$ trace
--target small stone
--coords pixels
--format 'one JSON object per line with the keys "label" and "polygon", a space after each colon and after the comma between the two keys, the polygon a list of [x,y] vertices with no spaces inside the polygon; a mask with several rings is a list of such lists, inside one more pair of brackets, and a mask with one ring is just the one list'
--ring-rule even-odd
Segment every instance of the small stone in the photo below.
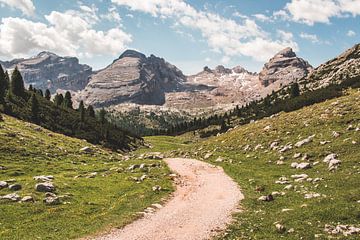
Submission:
{"label": "small stone", "polygon": [[0,200],[7,200],[11,201],[16,202],[20,201],[21,197],[17,194],[16,193],[12,193],[4,196],[0,196]]}
{"label": "small stone", "polygon": [[132,165],[127,169],[131,171],[136,169],[141,167],[140,166],[139,164],[136,164]]}
{"label": "small stone", "polygon": [[42,201],[47,205],[57,205],[61,204],[61,201],[59,197],[47,197]]}
{"label": "small stone", "polygon": [[162,190],[161,186],[157,185],[155,186],[153,186],[152,189],[154,192],[160,192]]}
{"label": "small stone", "polygon": [[307,169],[311,168],[311,164],[310,163],[306,163],[304,162],[299,164],[295,167],[298,169]]}
{"label": "small stone", "polygon": [[7,188],[8,187],[8,183],[4,181],[0,181],[0,189]]}
{"label": "small stone", "polygon": [[205,160],[209,159],[212,155],[212,153],[207,153],[204,157]]}
{"label": "small stone", "polygon": [[22,189],[22,186],[19,184],[11,184],[13,185],[9,185],[8,188],[13,191],[18,191]]}
{"label": "small stone", "polygon": [[294,159],[298,159],[297,158],[301,157],[301,153],[295,153],[293,157]]}
{"label": "small stone", "polygon": [[275,225],[277,232],[282,233],[284,233],[286,230],[286,228],[282,225],[278,223],[278,224]]}
{"label": "small stone", "polygon": [[94,151],[89,147],[87,146],[82,148],[81,147],[80,152],[91,153]]}
{"label": "small stone", "polygon": [[296,162],[292,162],[294,163],[291,163],[290,167],[291,165],[291,168],[297,168],[298,165],[300,165]]}
{"label": "small stone", "polygon": [[37,181],[48,182],[52,181],[54,178],[52,175],[46,176],[42,175],[40,176],[35,176],[33,179]]}
{"label": "small stone", "polygon": [[311,135],[313,136],[310,136],[307,138],[300,141],[295,144],[295,147],[300,147],[311,142],[312,142],[312,140],[315,136],[316,135]]}
{"label": "small stone", "polygon": [[260,201],[264,201],[269,202],[274,200],[273,196],[270,194],[266,196],[262,196],[257,199]]}
{"label": "small stone", "polygon": [[333,131],[332,135],[334,138],[338,138],[340,135],[341,134],[335,131]]}
{"label": "small stone", "polygon": [[22,202],[34,202],[34,198],[31,196],[26,196],[22,198],[21,201]]}
{"label": "small stone", "polygon": [[290,184],[286,186],[283,188],[286,190],[292,190],[294,188],[293,185]]}
{"label": "small stone", "polygon": [[219,157],[214,161],[217,162],[223,162],[225,160],[221,157]]}
{"label": "small stone", "polygon": [[53,192],[55,191],[55,187],[52,183],[48,182],[44,183],[40,183],[35,185],[35,190],[41,192]]}

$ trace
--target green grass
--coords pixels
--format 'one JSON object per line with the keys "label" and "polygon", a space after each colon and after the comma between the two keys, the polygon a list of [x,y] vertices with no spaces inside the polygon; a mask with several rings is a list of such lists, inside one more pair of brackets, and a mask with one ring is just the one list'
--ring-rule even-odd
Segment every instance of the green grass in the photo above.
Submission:
{"label": "green grass", "polygon": [[[196,141],[181,149],[177,155],[182,156],[186,154],[198,159],[203,159],[208,152],[212,152],[213,156],[206,160],[213,164],[219,164],[240,186],[245,196],[241,204],[243,212],[235,215],[235,221],[220,239],[315,239],[315,234],[320,234],[317,239],[328,239],[329,235],[324,232],[324,225],[348,224],[360,227],[360,196],[360,132],[348,131],[347,127],[351,124],[360,128],[360,91],[351,91],[347,96],[304,108],[296,112],[282,113],[278,117],[264,119],[251,124],[241,126],[220,136],[203,141]],[[282,146],[288,143],[293,144],[316,133],[313,143],[281,153],[269,149],[270,144],[277,138]],[[298,159],[292,159],[295,153],[309,154],[311,163],[319,161],[313,168],[305,170],[294,169],[289,166],[293,162],[304,162]],[[331,153],[337,153],[342,163],[336,172],[329,172],[326,164],[322,162],[325,156]],[[290,175],[305,173],[312,178],[320,177],[325,179],[317,183],[304,182],[300,183],[292,182]],[[257,200],[260,196],[272,193],[274,191],[285,192],[285,196],[277,196],[273,202],[261,202]],[[284,185],[274,184],[282,175],[291,180],[291,184],[297,187],[297,191],[291,190],[284,190]],[[275,226],[277,221],[288,229],[294,228],[294,233],[277,233]],[[325,195],[319,198],[304,199],[305,192],[313,192]],[[284,165],[276,165],[281,156],[285,158]],[[332,136],[333,130],[342,134],[337,139]],[[320,145],[319,141],[330,140],[332,142],[326,145]],[[226,160],[221,163],[214,162],[220,156]],[[265,187],[263,192],[255,191],[258,186]],[[358,239],[359,236],[348,236],[346,239]],[[341,240],[346,238],[341,235],[333,236]],[[260,144],[264,147],[257,150],[253,149]],[[244,151],[246,145],[250,146],[252,150]],[[267,126],[272,126],[268,132],[263,129]],[[281,211],[287,208],[293,210],[288,212]],[[183,141],[182,135],[178,141]],[[351,143],[356,140],[356,144]]]}
{"label": "green grass", "polygon": [[[5,166],[7,170],[0,170],[0,180],[14,179],[24,187],[17,193],[21,196],[31,195],[36,199],[35,203],[13,203],[0,201],[0,239],[71,239],[94,234],[115,227],[120,227],[139,217],[138,213],[153,203],[158,203],[173,190],[171,182],[168,178],[164,177],[169,171],[165,164],[157,160],[124,160],[122,154],[109,151],[80,140],[71,138],[45,130],[35,131],[36,125],[23,122],[4,115],[4,122],[0,122],[0,165]],[[47,206],[42,202],[45,194],[36,192],[34,188],[36,181],[32,178],[39,175],[51,175],[55,177],[54,183],[57,188],[56,194],[63,195],[70,193],[70,197],[63,199],[63,204],[55,206]],[[151,168],[150,172],[146,173],[137,170],[132,173],[125,169],[136,163],[161,163],[161,168]],[[135,183],[130,177],[139,177],[146,174],[150,177],[141,183]],[[95,152],[91,154],[80,153],[80,149],[89,145]],[[151,190],[153,185],[160,185],[165,190],[157,194]],[[84,176],[93,172],[99,173],[95,178],[75,177],[80,175]],[[11,193],[9,189],[1,189],[0,196]],[[121,169],[118,173],[114,168]],[[10,135],[15,133],[15,137]]]}

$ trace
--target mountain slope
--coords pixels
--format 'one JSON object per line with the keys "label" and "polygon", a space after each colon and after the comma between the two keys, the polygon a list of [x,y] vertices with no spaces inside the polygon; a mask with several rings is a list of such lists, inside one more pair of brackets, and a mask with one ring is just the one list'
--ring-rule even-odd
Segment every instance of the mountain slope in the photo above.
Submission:
{"label": "mountain slope", "polygon": [[352,78],[359,77],[360,75],[360,44],[356,44],[356,45],[346,51],[333,59],[321,65],[315,69],[307,76],[300,81],[305,86],[310,89],[315,89],[326,86],[330,84],[336,84],[340,83],[345,80]]}
{"label": "mountain slope", "polygon": [[[244,192],[245,198],[243,205],[245,212],[237,215],[237,222],[232,225],[223,239],[241,238],[246,239],[278,239],[282,237],[288,239],[313,239],[318,237],[326,239],[331,235],[338,238],[357,239],[360,233],[359,215],[360,211],[360,190],[358,186],[360,179],[359,151],[360,137],[360,91],[350,89],[347,95],[333,100],[318,104],[290,113],[284,113],[233,129],[226,133],[191,146],[187,149],[182,149],[181,156],[186,155],[199,158],[221,165],[229,175],[237,181]],[[257,200],[262,196],[269,196],[267,201]],[[343,226],[333,231],[338,224]]]}
{"label": "mountain slope", "polygon": [[56,90],[60,89],[76,91],[81,90],[88,84],[88,79],[92,73],[92,68],[87,65],[79,64],[79,60],[74,57],[62,57],[50,52],[40,52],[37,56],[27,59],[17,59],[10,61],[0,62],[2,66],[9,70],[13,69],[17,66],[23,76],[24,80],[27,85],[31,84],[36,88],[44,90],[45,89],[50,89],[53,94]]}
{"label": "mountain slope", "polygon": [[[171,181],[165,177],[169,174],[169,170],[160,160],[148,159],[139,160],[92,145],[82,140],[72,138],[49,131],[36,125],[24,122],[2,114],[4,120],[0,122],[0,238],[1,240],[25,239],[75,239],[102,231],[114,226],[120,227],[139,217],[137,213],[142,211],[153,203],[157,203],[172,190]],[[47,180],[54,184],[56,198],[49,193],[40,192],[35,190],[35,185],[42,182],[43,177],[35,181],[34,176],[45,176],[52,175],[54,180]],[[9,194],[16,194],[21,198],[28,196],[32,198],[34,202],[7,201],[1,198]],[[21,184],[21,190],[14,191],[2,186],[4,180],[10,185],[15,184]],[[143,164],[147,167],[131,171],[126,169],[135,164]],[[46,196],[59,199],[52,204],[43,202]],[[151,188],[156,185],[160,185],[165,191],[154,192]],[[134,181],[144,175],[148,175],[144,181]],[[85,146],[87,150],[82,150]]]}

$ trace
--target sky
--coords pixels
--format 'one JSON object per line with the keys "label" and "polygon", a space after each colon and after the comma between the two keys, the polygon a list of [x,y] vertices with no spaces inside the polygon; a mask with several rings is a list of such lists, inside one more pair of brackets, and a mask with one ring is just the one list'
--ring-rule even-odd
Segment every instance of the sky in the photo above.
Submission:
{"label": "sky", "polygon": [[147,55],[153,54],[164,59],[180,68],[185,74],[194,74],[201,71],[204,66],[214,67],[221,64],[227,67],[241,66],[253,72],[259,72],[265,63],[279,51],[287,47],[292,47],[295,52],[315,67],[360,42],[360,0],[229,0],[223,1],[205,0],[40,0],[0,0],[0,60],[7,60],[33,56],[42,51],[50,51],[62,56],[77,56],[81,63],[89,64],[95,69],[104,68],[117,58],[127,49],[135,49]]}

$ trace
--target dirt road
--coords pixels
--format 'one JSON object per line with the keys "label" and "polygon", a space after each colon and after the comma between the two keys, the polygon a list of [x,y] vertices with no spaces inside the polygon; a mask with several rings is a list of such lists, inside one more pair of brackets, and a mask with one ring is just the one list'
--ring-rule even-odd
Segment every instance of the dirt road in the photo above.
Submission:
{"label": "dirt road", "polygon": [[240,200],[244,198],[238,187],[234,181],[224,173],[222,169],[197,160],[179,158],[165,159],[171,170],[180,175],[176,181],[177,189],[174,193],[174,196],[160,209],[154,213],[146,216],[128,225],[122,229],[115,230],[105,235],[95,238],[98,240],[196,240],[209,239],[225,228],[231,220],[231,213],[236,212]]}

